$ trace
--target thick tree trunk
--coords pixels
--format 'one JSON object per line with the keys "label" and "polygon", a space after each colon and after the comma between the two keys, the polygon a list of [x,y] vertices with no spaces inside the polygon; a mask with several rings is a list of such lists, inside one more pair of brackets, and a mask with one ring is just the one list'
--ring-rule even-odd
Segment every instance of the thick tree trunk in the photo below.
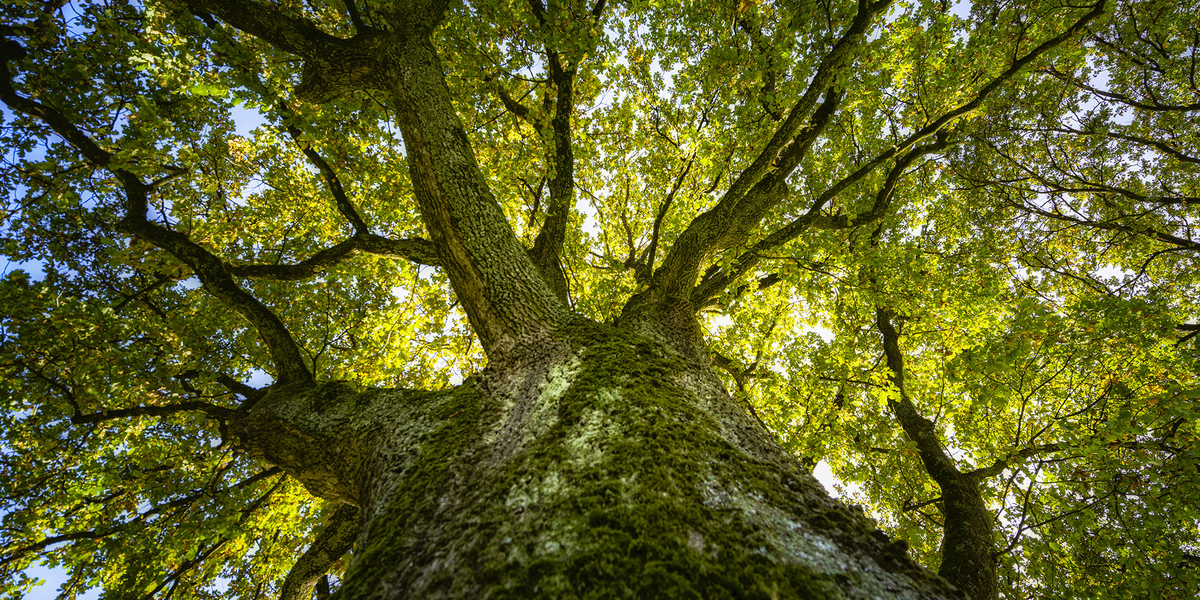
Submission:
{"label": "thick tree trunk", "polygon": [[365,522],[341,592],[341,598],[659,597],[856,598],[958,598],[950,586],[908,560],[903,543],[891,542],[858,511],[831,501],[818,483],[732,402],[706,364],[684,358],[660,342],[608,326],[582,323],[565,328],[550,346],[530,349],[447,392],[356,391],[337,383],[292,396],[281,389],[259,403],[241,432],[247,443],[300,478],[315,493],[361,506]]}

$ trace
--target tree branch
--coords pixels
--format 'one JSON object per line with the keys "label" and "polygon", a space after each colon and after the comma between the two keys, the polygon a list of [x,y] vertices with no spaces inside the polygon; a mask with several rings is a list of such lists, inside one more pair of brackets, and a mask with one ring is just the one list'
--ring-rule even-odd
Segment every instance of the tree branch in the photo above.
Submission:
{"label": "tree branch", "polygon": [[1200,110],[1200,102],[1188,105],[1164,105],[1157,102],[1148,103],[1133,99],[1128,96],[1097,88],[1081,82],[1071,75],[1060,71],[1052,66],[1048,66],[1045,71],[1054,77],[1098,96],[1125,104],[1140,109],[1161,112],[1187,112]]}
{"label": "tree branch", "polygon": [[676,178],[658,211],[653,222],[651,238],[645,256],[642,267],[639,271],[637,279],[641,281],[650,279],[655,264],[657,247],[661,236],[661,226],[685,178],[689,174],[695,159],[694,154]]}
{"label": "tree branch", "polygon": [[497,79],[493,79],[490,86],[500,99],[505,108],[511,113],[534,128],[540,134],[545,130],[546,124],[534,117],[531,110],[510,95],[501,82]]}
{"label": "tree branch", "polygon": [[[297,96],[315,103],[325,103],[347,92],[367,89],[387,90],[389,82],[388,66],[380,62],[381,48],[396,41],[396,34],[372,29],[360,23],[355,24],[356,34],[350,39],[339,38],[325,33],[310,21],[281,13],[277,8],[251,0],[185,0],[190,9],[199,15],[211,13],[236,28],[256,37],[281,50],[301,57],[304,61],[299,84],[295,88]],[[402,24],[407,32],[416,35],[428,34],[440,19],[440,15],[413,12]]]}
{"label": "tree branch", "polygon": [[569,311],[513,232],[481,171],[465,130],[457,115],[435,48],[428,36],[408,36],[395,55],[398,74],[392,92],[399,127],[403,135],[415,198],[449,280],[486,352],[494,358],[519,344],[544,336],[569,318]]}
{"label": "tree branch", "polygon": [[874,167],[869,164],[851,174],[830,187],[817,198],[806,213],[765,237],[739,256],[728,269],[720,269],[708,272],[691,294],[692,306],[705,306],[723,290],[743,276],[761,261],[763,253],[769,252],[793,240],[810,227],[826,229],[838,229],[856,227],[877,221],[885,217],[892,198],[901,177],[911,164],[923,156],[943,150],[950,145],[949,135],[940,131],[935,141],[912,149],[894,164],[883,185],[877,193],[871,209],[852,218],[843,215],[823,217],[818,212],[843,190],[870,174]]}
{"label": "tree branch", "polygon": [[355,0],[342,0],[352,24],[355,26],[356,33],[363,31],[367,28],[360,14]]}
{"label": "tree branch", "polygon": [[555,112],[551,121],[554,148],[551,163],[556,171],[549,183],[549,195],[545,219],[531,251],[534,262],[564,305],[567,299],[566,279],[562,269],[561,256],[571,209],[575,199],[574,172],[574,154],[571,122],[574,106],[574,65],[569,69],[564,69],[558,53],[546,46],[550,73],[556,89]]}
{"label": "tree branch", "polygon": [[1006,469],[1017,466],[1032,458],[1043,454],[1062,451],[1066,449],[1060,444],[1054,443],[1023,448],[1001,459],[996,460],[992,465],[975,469],[964,474],[978,482],[1001,473]]}
{"label": "tree branch", "polygon": [[931,477],[944,487],[960,474],[952,459],[946,452],[935,431],[933,423],[919,413],[909,399],[905,388],[904,361],[898,343],[899,336],[891,322],[889,313],[880,307],[876,309],[876,325],[882,337],[885,357],[888,368],[891,372],[890,378],[898,393],[898,399],[889,397],[888,403],[902,426],[907,436],[917,444],[920,456]]}
{"label": "tree branch", "polygon": [[282,470],[277,467],[271,467],[231,486],[218,490],[201,489],[187,496],[160,504],[139,513],[131,519],[111,526],[105,530],[96,529],[73,532],[47,537],[37,542],[23,546],[0,558],[0,567],[30,554],[60,543],[72,541],[101,539],[116,534],[153,516],[174,508],[187,505],[207,495],[218,496],[241,489],[269,477],[282,474]]}
{"label": "tree branch", "polygon": [[[1200,250],[1200,242],[1172,235],[1144,225],[1135,227],[1117,222],[1118,219],[1132,218],[1128,215],[1120,214],[1114,219],[1103,221],[1095,221],[1046,210],[1029,202],[1023,201],[1019,203],[1009,200],[1010,204],[1022,210],[1051,219],[1097,229],[1123,232],[1135,235],[1144,235],[1186,250]],[[1031,168],[1021,163],[994,146],[990,146],[996,153],[1010,162],[1031,178],[1055,193],[1069,193],[1083,191],[1094,193],[1120,193],[1119,188],[1109,190],[1089,188],[1080,189],[1070,188],[1050,180]],[[996,184],[1001,182],[967,178],[975,184]],[[1139,196],[1132,199],[1153,200],[1143,196]]]}
{"label": "tree branch", "polygon": [[[216,381],[224,386],[232,392],[241,395],[246,398],[248,402],[252,403],[262,398],[266,393],[267,389],[261,389],[252,387],[227,375],[222,374],[216,377]],[[245,409],[245,404],[240,408]]]}
{"label": "tree branch", "polygon": [[5,40],[0,64],[0,99],[13,110],[40,119],[78,150],[92,165],[109,170],[122,185],[125,197],[125,214],[117,224],[116,229],[144,239],[174,256],[192,269],[206,291],[247,319],[256,328],[270,352],[280,382],[312,385],[313,378],[303,361],[294,340],[278,317],[263,304],[236,284],[218,258],[182,234],[151,222],[146,217],[151,187],[131,172],[113,164],[113,154],[102,148],[59,111],[16,93],[8,63],[17,55],[12,48],[16,43]]}
{"label": "tree branch", "polygon": [[[340,180],[328,162],[312,147],[312,143],[303,139],[303,133],[294,125],[288,124],[285,129],[297,145],[309,160],[321,172],[329,190],[334,197],[339,211],[352,225],[356,235],[369,233],[369,228],[353,204],[346,195]],[[282,114],[295,116],[294,112],[281,102],[279,108]]]}
{"label": "tree branch", "polygon": [[[792,108],[771,139],[757,157],[734,181],[715,207],[697,216],[677,239],[654,278],[650,291],[653,296],[664,298],[687,298],[695,282],[700,264],[713,252],[744,238],[768,210],[785,196],[785,179],[803,158],[808,149],[832,118],[843,96],[832,89],[836,79],[849,65],[851,56],[875,15],[887,8],[892,0],[882,0],[873,4],[861,0],[854,20],[831,50],[821,61],[805,93]],[[647,299],[635,297],[630,306],[644,303]],[[814,112],[818,99],[823,96],[826,100]],[[807,118],[808,126],[801,127]]]}
{"label": "tree branch", "polygon": [[227,420],[235,416],[235,410],[199,401],[187,401],[166,405],[146,405],[122,409],[104,410],[98,413],[73,415],[69,420],[74,424],[94,424],[111,420],[147,416],[165,416],[185,412],[200,412],[211,418],[219,420]]}
{"label": "tree branch", "polygon": [[[1183,162],[1194,164],[1200,164],[1200,158],[1188,155],[1159,140],[1152,140],[1133,135],[1110,131],[1105,134],[1110,137],[1152,147]],[[1200,105],[1197,105],[1197,109],[1200,110]]]}
{"label": "tree branch", "polygon": [[[769,250],[795,237],[817,218],[817,212],[828,202],[843,190],[873,172],[876,167],[907,151],[905,158],[910,162],[919,156],[937,149],[937,144],[945,144],[945,138],[940,133],[951,123],[979,107],[990,95],[1040,56],[1074,36],[1090,22],[1100,16],[1107,0],[1100,0],[1091,11],[1082,17],[1063,33],[1043,43],[1016,61],[1006,70],[983,87],[973,99],[949,111],[911,135],[894,147],[879,154],[852,174],[844,178],[825,192],[813,204],[808,213],[762,241],[767,245],[757,251]],[[699,295],[700,303],[693,299],[693,304],[701,304],[714,294],[719,292],[728,282],[718,287],[716,282],[709,282]],[[938,141],[924,148],[929,152],[910,151],[915,145],[932,136],[938,136]],[[743,256],[750,258],[749,252]]]}
{"label": "tree branch", "polygon": [[361,524],[360,512],[358,508],[347,504],[340,504],[334,510],[324,527],[309,547],[290,570],[281,587],[280,600],[309,600],[320,578],[351,549],[357,537]]}
{"label": "tree branch", "polygon": [[932,423],[918,412],[908,396],[905,387],[904,360],[898,344],[899,335],[892,324],[888,310],[876,308],[876,325],[882,337],[884,352],[892,383],[898,393],[898,398],[888,397],[888,403],[908,438],[916,443],[919,455],[927,472],[941,489],[945,516],[942,546],[942,562],[938,572],[974,600],[995,600],[997,585],[992,516],[984,503],[976,479],[962,474],[944,448]]}
{"label": "tree branch", "polygon": [[[206,13],[214,15],[238,29],[256,37],[283,51],[308,59],[325,59],[344,54],[352,45],[350,40],[335,37],[326,33],[309,20],[283,14],[277,7],[252,0],[184,0],[188,7],[195,13]],[[365,33],[365,27],[358,34]]]}
{"label": "tree branch", "polygon": [[932,499],[916,504],[910,504],[906,501],[903,507],[903,512],[908,512],[922,508],[929,505],[944,501],[942,496],[939,496]]}
{"label": "tree branch", "polygon": [[359,234],[332,247],[320,251],[300,263],[267,265],[259,264],[230,263],[225,266],[232,276],[253,279],[296,281],[318,276],[360,252],[391,258],[405,259],[417,264],[439,267],[440,261],[433,243],[420,238],[396,240],[368,233]]}

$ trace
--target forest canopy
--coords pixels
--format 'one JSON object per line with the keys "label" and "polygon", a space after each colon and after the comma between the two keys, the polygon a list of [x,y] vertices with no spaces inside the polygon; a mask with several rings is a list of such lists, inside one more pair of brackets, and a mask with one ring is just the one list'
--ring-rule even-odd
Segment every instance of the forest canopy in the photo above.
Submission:
{"label": "forest canopy", "polygon": [[[23,571],[38,563],[67,570],[60,598],[101,586],[107,598],[278,598],[290,571],[321,530],[337,526],[337,505],[241,441],[236,424],[271,386],[335,382],[366,388],[451,390],[490,364],[506,364],[535,321],[625,323],[646,306],[685,306],[701,325],[702,353],[745,413],[806,468],[832,472],[843,500],[860,506],[921,565],[938,572],[948,538],[975,536],[996,567],[984,597],[1191,598],[1200,586],[1200,90],[1200,4],[1192,0],[1023,1],[839,0],[614,1],[124,0],[53,2],[18,0],[0,6],[2,129],[0,251],[8,261],[0,291],[0,596],[19,598],[34,585]],[[428,39],[462,138],[445,139],[474,153],[482,208],[444,216],[428,183],[444,140],[415,135],[441,117],[413,87],[390,88],[392,39]],[[513,264],[518,256],[539,274],[536,289],[476,270]],[[335,588],[346,562],[329,563]]]}

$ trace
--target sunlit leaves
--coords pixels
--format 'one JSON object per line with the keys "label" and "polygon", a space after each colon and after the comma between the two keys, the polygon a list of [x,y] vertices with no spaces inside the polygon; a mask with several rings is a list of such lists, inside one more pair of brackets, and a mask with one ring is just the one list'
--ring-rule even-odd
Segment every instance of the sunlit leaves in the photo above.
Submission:
{"label": "sunlit leaves", "polygon": [[[997,468],[981,483],[995,526],[1007,596],[1180,597],[1197,576],[1197,358],[1195,340],[1180,344],[1174,326],[1200,321],[1195,267],[1198,165],[1195,2],[1115,2],[1109,15],[1034,63],[946,129],[949,147],[909,166],[880,218],[850,228],[814,227],[771,253],[703,310],[701,318],[724,383],[786,447],[810,465],[827,464],[893,535],[907,539],[919,561],[936,567],[942,523],[934,485],[888,408],[895,398],[873,323],[876,308],[897,314],[910,396],[963,470]],[[196,401],[230,410],[246,399],[221,381],[248,380],[271,366],[256,332],[201,289],[181,262],[114,232],[124,202],[118,185],[33,119],[4,113],[3,253],[42,265],[42,281],[14,271],[0,283],[0,372],[3,376],[3,542],[8,576],[40,557],[70,569],[75,587],[105,584],[114,598],[177,589],[175,597],[254,597],[271,593],[321,512],[299,486],[238,453],[215,419],[195,411],[71,425],[71,417]],[[450,91],[484,177],[518,237],[529,245],[545,220],[555,161],[550,123],[556,107],[549,52],[574,72],[575,195],[562,257],[574,311],[597,320],[614,321],[695,216],[710,208],[766,143],[857,10],[856,2],[609,3],[551,2],[540,19],[525,0],[458,2],[434,37]],[[405,149],[388,95],[363,90],[317,106],[297,98],[298,59],[208,17],[167,2],[72,3],[47,17],[38,3],[16,2],[2,8],[27,56],[11,62],[19,92],[61,109],[127,170],[154,184],[150,214],[230,263],[295,264],[355,233],[305,149],[323,156],[372,233],[400,238],[426,235],[412,199]],[[835,79],[845,100],[788,183],[788,194],[747,237],[700,266],[726,267],[757,240],[808,212],[824,190],[948,111],[969,102],[1014,60],[1074,21],[1087,8],[1060,2],[898,2],[871,26]],[[365,385],[439,388],[482,367],[483,355],[446,280],[437,269],[360,254],[304,282],[242,281],[285,322],[317,378]],[[824,205],[818,217],[853,217],[871,212],[890,160]],[[285,1],[274,6],[340,37],[357,33],[344,3]],[[364,26],[389,28],[391,3],[357,2]],[[62,535],[77,536],[24,553],[17,551]]]}

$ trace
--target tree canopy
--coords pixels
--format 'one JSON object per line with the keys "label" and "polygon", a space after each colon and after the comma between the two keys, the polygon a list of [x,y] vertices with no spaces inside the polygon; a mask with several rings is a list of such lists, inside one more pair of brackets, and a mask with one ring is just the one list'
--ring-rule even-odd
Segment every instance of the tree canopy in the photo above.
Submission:
{"label": "tree canopy", "polygon": [[[363,386],[446,390],[512,350],[542,322],[637,320],[674,301],[699,315],[706,354],[733,395],[791,454],[838,477],[844,499],[861,505],[923,565],[938,571],[958,535],[975,536],[995,565],[994,591],[999,597],[1191,598],[1200,586],[1200,268],[1200,4],[1192,0],[1007,1],[859,0],[599,1],[127,0],[56,2],[17,0],[0,6],[4,158],[0,252],[19,264],[0,280],[0,593],[19,598],[32,585],[22,572],[39,561],[69,571],[62,598],[99,585],[110,598],[277,597],[294,563],[337,512],[293,477],[242,446],[228,424],[275,385],[340,380]],[[447,175],[474,171],[471,189],[446,190]],[[478,268],[532,264],[537,286],[514,270]],[[410,40],[433,40],[424,54],[395,50]]]}

